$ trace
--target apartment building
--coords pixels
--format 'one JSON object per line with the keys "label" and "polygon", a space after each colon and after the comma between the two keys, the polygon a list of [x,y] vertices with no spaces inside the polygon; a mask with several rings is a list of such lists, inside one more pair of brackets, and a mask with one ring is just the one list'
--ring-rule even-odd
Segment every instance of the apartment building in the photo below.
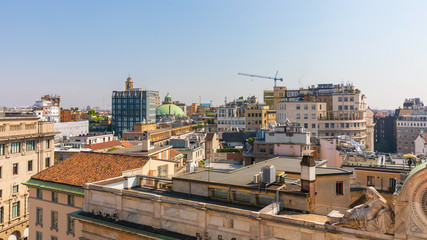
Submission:
{"label": "apartment building", "polygon": [[319,120],[324,118],[326,115],[326,103],[321,102],[305,101],[298,101],[294,102],[279,102],[277,105],[277,113],[276,115],[278,123],[286,123],[288,120],[292,122],[298,122],[304,128],[308,131],[312,133],[312,136],[318,136],[319,124]]}
{"label": "apartment building", "polygon": [[34,107],[34,111],[37,116],[42,120],[40,121],[49,121],[60,122],[60,96],[51,95],[46,95],[42,97],[41,98],[41,99],[36,101],[33,107]]}
{"label": "apartment building", "polygon": [[[367,107],[366,96],[360,93],[360,90],[354,88],[353,84],[340,84],[336,85],[330,84],[320,84],[316,87],[312,86],[306,89],[292,90],[286,90],[286,96],[282,98],[281,102],[277,104],[278,110],[278,121],[284,122],[286,116],[298,122],[304,126],[318,137],[326,137],[344,135],[348,135],[352,139],[357,140],[369,149],[373,149],[374,145],[374,130],[373,113]],[[317,120],[312,118],[317,116]],[[300,119],[297,119],[298,115]]]}
{"label": "apartment building", "polygon": [[268,105],[260,104],[250,104],[246,106],[245,115],[246,116],[245,123],[246,123],[245,128],[246,131],[258,131],[262,129],[266,129],[270,127],[271,125],[272,124],[276,122],[276,110],[270,110]]}
{"label": "apartment building", "polygon": [[21,184],[29,179],[33,175],[53,165],[54,163],[54,122],[40,122],[37,116],[24,116],[14,115],[9,117],[7,113],[0,117],[0,177],[1,181],[0,188],[0,239],[28,239],[28,224],[29,214],[28,205],[29,197],[27,187]]}
{"label": "apartment building", "polygon": [[218,132],[231,131],[240,131],[240,130],[244,131],[246,126],[245,123],[245,110],[244,106],[239,106],[235,104],[230,104],[224,106],[218,107],[217,118],[217,126]]}

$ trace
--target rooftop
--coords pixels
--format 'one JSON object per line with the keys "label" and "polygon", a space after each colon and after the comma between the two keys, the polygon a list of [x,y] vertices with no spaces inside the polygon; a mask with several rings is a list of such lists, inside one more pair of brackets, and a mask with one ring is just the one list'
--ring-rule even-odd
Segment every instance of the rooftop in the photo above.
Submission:
{"label": "rooftop", "polygon": [[148,157],[138,157],[103,153],[81,152],[70,157],[32,176],[31,179],[35,179],[45,181],[71,185],[76,186],[82,186],[86,183],[100,181],[106,179],[120,176],[123,171],[132,169],[141,168],[148,161]]}
{"label": "rooftop", "polygon": [[138,144],[132,146],[123,148],[109,152],[112,154],[120,154],[134,156],[149,156],[156,153],[167,150],[168,149],[173,147],[169,145],[165,146],[156,146],[151,149],[148,151],[142,151],[142,145]]}
{"label": "rooftop", "polygon": [[[197,172],[189,173],[175,177],[172,179],[181,180],[207,182],[228,185],[235,185],[245,187],[258,187],[258,184],[253,183],[253,176],[261,171],[261,168],[267,165],[273,165],[278,170],[284,171],[287,174],[293,173],[296,174],[301,174],[301,165],[300,167],[301,157],[277,157],[232,171],[226,172],[222,171],[206,170]],[[320,167],[319,165],[324,163],[324,161],[316,161],[316,176],[336,175],[351,174],[351,171],[335,168]]]}
{"label": "rooftop", "polygon": [[118,146],[122,146],[122,144],[119,140],[116,140],[112,141],[106,142],[94,144],[85,144],[84,147],[87,148],[94,150],[96,150],[108,148]]}

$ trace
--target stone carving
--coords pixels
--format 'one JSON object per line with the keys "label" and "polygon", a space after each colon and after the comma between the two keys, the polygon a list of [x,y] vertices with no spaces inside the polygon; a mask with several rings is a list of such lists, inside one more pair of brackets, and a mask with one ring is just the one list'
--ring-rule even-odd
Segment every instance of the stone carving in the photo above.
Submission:
{"label": "stone carving", "polygon": [[368,187],[365,191],[365,196],[366,200],[364,203],[354,207],[354,208],[347,210],[342,219],[338,222],[332,225],[339,225],[347,222],[352,220],[356,223],[357,227],[361,230],[373,232],[383,233],[390,232],[394,229],[394,213],[387,201],[372,187]]}

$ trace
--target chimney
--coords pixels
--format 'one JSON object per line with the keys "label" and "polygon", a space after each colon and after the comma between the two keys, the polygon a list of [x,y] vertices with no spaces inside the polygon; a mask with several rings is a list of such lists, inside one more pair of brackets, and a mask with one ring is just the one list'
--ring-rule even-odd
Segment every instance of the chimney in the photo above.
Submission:
{"label": "chimney", "polygon": [[316,164],[312,155],[303,155],[301,163],[300,162],[301,168],[301,191],[309,194],[309,209],[310,213],[314,208],[315,204],[315,197],[316,193],[315,184],[316,177],[315,172],[315,166]]}
{"label": "chimney", "polygon": [[144,151],[148,152],[152,148],[151,146],[151,142],[149,138],[149,135],[147,131],[144,131],[143,135],[142,136],[143,140],[142,138],[142,151]]}

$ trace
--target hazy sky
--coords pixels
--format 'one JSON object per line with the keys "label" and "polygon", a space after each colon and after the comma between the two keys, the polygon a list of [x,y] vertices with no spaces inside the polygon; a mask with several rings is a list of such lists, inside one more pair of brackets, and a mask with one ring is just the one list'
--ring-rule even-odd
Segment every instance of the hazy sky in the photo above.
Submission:
{"label": "hazy sky", "polygon": [[111,107],[111,91],[124,89],[124,82],[130,73],[137,87],[159,90],[162,98],[169,91],[173,98],[187,103],[202,101],[221,105],[225,99],[256,94],[261,100],[263,90],[272,88],[274,81],[238,76],[239,72],[273,76],[277,70],[285,80],[280,84],[292,89],[319,83],[353,82],[368,97],[368,105],[373,108],[395,108],[402,104],[405,97],[419,97],[426,101],[427,72],[427,1],[247,1],[195,1],[172,0],[168,1],[86,1],[56,1],[0,1],[0,106],[19,106],[32,105],[36,99],[45,94],[59,94],[65,107],[85,105]]}

